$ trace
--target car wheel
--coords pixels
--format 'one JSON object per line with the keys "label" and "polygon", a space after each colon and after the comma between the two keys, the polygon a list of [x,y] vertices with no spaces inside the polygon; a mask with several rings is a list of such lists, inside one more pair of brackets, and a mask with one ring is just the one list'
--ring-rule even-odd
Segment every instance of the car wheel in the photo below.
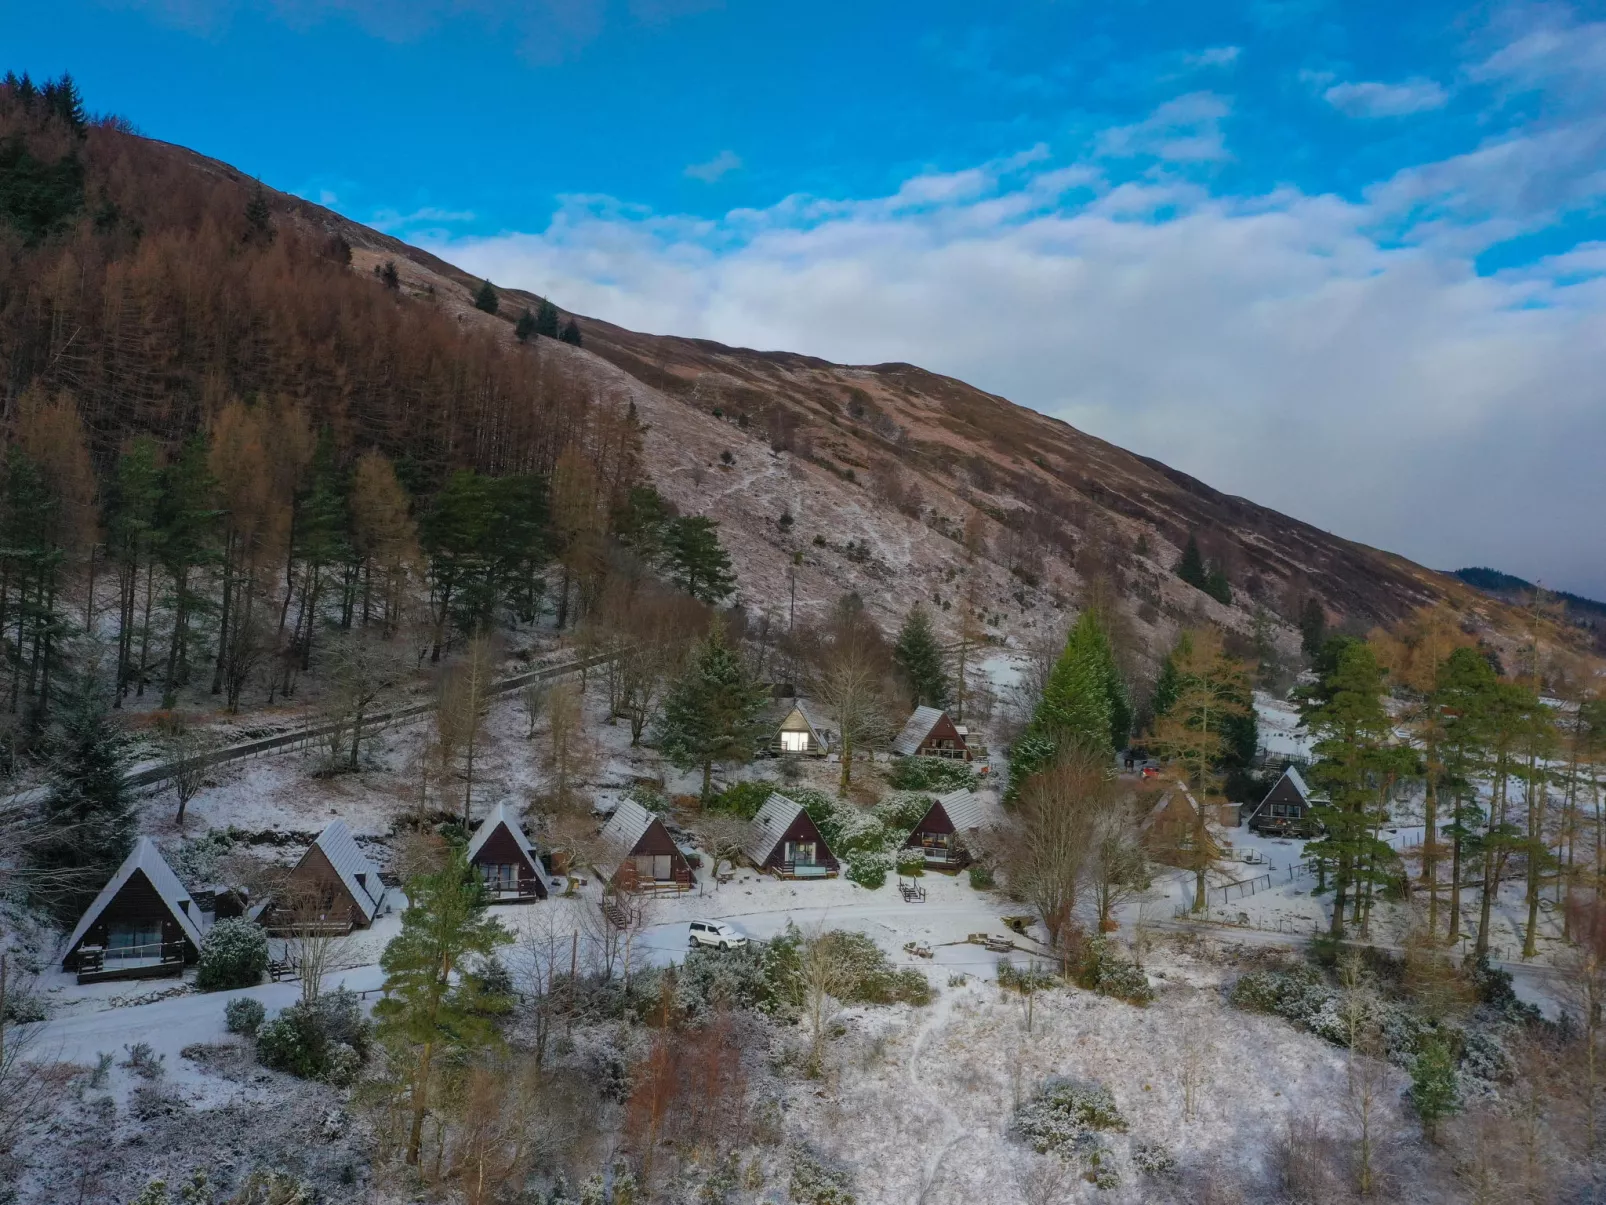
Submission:
{"label": "car wheel", "polygon": [[699,944],[698,939],[694,936],[690,936],[688,940],[689,947],[696,948]]}
{"label": "car wheel", "polygon": [[729,948],[729,943],[725,941],[721,941],[718,947],[721,952],[728,952]]}

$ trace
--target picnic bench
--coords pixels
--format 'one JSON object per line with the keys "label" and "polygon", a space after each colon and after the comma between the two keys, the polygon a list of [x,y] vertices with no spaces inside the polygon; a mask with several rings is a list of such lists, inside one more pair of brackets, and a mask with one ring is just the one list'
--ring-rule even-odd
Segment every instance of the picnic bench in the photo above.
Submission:
{"label": "picnic bench", "polygon": [[903,947],[904,951],[914,956],[929,959],[934,957],[930,944],[913,941],[905,943]]}
{"label": "picnic bench", "polygon": [[907,882],[900,878],[897,883],[898,889],[905,902],[924,902],[926,898],[926,892],[923,886],[912,880]]}
{"label": "picnic bench", "polygon": [[969,933],[966,939],[968,943],[981,945],[990,952],[999,953],[1005,953],[1013,951],[1016,947],[1014,942],[1010,938],[994,936],[986,933]]}

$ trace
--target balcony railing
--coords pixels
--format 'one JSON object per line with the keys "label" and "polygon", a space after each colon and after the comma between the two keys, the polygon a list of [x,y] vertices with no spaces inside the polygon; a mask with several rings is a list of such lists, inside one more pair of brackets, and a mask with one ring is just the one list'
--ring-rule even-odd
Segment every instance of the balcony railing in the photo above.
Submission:
{"label": "balcony railing", "polygon": [[184,963],[184,945],[182,941],[175,941],[111,947],[81,946],[77,956],[77,979],[81,984],[103,979],[153,977],[181,973]]}

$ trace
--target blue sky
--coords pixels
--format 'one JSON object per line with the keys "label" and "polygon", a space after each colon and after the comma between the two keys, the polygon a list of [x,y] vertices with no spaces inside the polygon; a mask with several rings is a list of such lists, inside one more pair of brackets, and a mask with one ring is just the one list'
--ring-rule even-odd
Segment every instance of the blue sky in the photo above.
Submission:
{"label": "blue sky", "polygon": [[562,305],[634,326],[866,362],[905,359],[964,378],[1325,527],[1442,566],[1482,561],[1563,587],[1606,594],[1601,456],[1606,450],[1606,14],[1596,5],[1275,0],[1234,3],[792,3],[740,0],[66,0],[51,6],[1,1],[7,66],[48,75],[70,67],[94,108],[121,112],[149,135],[182,143],[426,246],[498,281],[550,291]]}

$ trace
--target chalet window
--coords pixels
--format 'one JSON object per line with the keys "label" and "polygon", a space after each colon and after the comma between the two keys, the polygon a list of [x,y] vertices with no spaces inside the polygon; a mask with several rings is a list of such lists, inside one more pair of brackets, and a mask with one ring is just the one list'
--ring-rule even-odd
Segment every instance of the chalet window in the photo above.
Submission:
{"label": "chalet window", "polygon": [[672,860],[670,855],[637,855],[633,860],[638,874],[641,878],[657,881],[669,881],[672,877]]}
{"label": "chalet window", "polygon": [[511,891],[516,890],[518,878],[518,868],[516,864],[481,864],[486,886],[490,891]]}
{"label": "chalet window", "polygon": [[123,959],[156,958],[160,956],[162,941],[162,927],[159,920],[147,921],[121,922],[110,925],[108,931],[108,947],[106,953],[107,959]]}
{"label": "chalet window", "polygon": [[786,842],[784,861],[803,866],[813,866],[816,862],[816,844],[810,840],[803,842]]}
{"label": "chalet window", "polygon": [[944,850],[948,849],[951,841],[951,834],[941,833],[923,833],[919,835],[924,848]]}
{"label": "chalet window", "polygon": [[807,752],[809,744],[809,734],[805,731],[783,731],[779,734],[782,752],[795,753]]}

